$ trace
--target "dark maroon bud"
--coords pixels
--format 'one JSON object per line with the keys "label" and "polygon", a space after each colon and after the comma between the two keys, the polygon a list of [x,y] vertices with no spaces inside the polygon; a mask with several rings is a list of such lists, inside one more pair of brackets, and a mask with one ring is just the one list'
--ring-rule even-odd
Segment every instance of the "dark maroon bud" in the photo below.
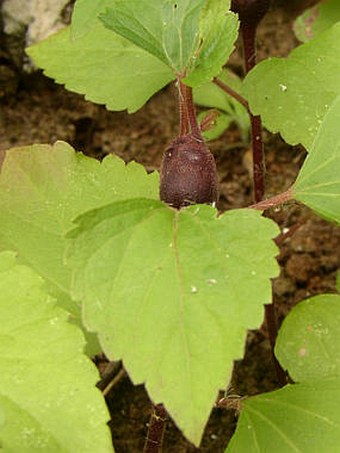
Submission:
{"label": "dark maroon bud", "polygon": [[241,24],[246,24],[254,27],[258,27],[257,26],[267,12],[270,6],[271,0],[231,0],[231,10],[239,15],[239,17]]}
{"label": "dark maroon bud", "polygon": [[217,201],[217,176],[215,160],[212,154],[203,141],[199,141],[191,135],[185,135],[178,137],[172,141],[164,153],[160,176],[160,196],[161,200],[178,209],[186,205],[202,203],[213,203]]}

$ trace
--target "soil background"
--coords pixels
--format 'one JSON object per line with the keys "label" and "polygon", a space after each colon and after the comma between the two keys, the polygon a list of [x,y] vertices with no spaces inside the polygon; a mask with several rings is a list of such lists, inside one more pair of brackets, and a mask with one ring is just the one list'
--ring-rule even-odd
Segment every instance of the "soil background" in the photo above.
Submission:
{"label": "soil background", "polygon": [[[58,140],[66,141],[85,154],[100,159],[110,153],[115,153],[127,161],[136,160],[150,170],[159,169],[164,148],[178,132],[178,117],[175,88],[170,85],[157,94],[138,112],[132,115],[122,112],[107,112],[104,107],[86,102],[81,96],[68,92],[38,72],[28,75],[12,68],[10,60],[0,56],[0,79],[2,67],[9,65],[8,90],[3,78],[2,82],[0,117],[0,158],[8,148],[36,143],[52,143]],[[335,292],[336,273],[340,266],[340,229],[316,216],[307,208],[295,202],[290,202],[265,213],[278,223],[284,233],[279,242],[280,252],[278,258],[281,268],[281,275],[273,281],[273,298],[279,324],[294,305],[307,297],[324,292]],[[110,424],[116,453],[142,452],[152,407],[144,386],[134,386],[118,363],[113,367],[102,356],[94,358],[102,376],[101,388],[115,376],[115,384],[107,394],[106,399],[112,417]],[[221,211],[252,205],[252,180],[249,168],[249,143],[243,143],[237,125],[233,125],[217,140],[209,144],[215,156],[220,180],[220,199],[218,207]],[[279,387],[274,367],[266,328],[265,324],[256,331],[248,332],[244,359],[235,363],[232,381],[232,393],[243,397],[273,390]],[[313,2],[277,1],[260,26],[258,36],[258,60],[273,56],[286,56],[298,43],[292,31],[292,21],[297,12]],[[187,442],[170,420],[167,426],[163,449],[164,453],[199,452],[219,453],[224,451],[237,423],[237,411],[233,408],[216,408],[212,412],[200,449]],[[279,136],[264,131],[266,161],[266,197],[281,193],[292,184],[307,154],[301,146],[293,147],[285,144]],[[230,68],[242,75],[242,56],[239,44],[230,61]]]}

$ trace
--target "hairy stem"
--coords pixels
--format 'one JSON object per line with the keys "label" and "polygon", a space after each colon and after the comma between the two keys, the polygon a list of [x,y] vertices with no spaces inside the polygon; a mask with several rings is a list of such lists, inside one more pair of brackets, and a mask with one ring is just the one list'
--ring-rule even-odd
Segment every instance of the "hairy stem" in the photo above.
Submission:
{"label": "hairy stem", "polygon": [[191,135],[199,141],[203,141],[201,130],[197,120],[196,109],[193,101],[192,88],[182,83],[180,76],[178,79],[179,102],[180,118],[180,135],[186,135],[190,129]]}
{"label": "hairy stem", "polygon": [[198,123],[197,118],[195,106],[193,101],[192,88],[188,86],[185,85],[186,91],[186,105],[188,117],[188,121],[190,126],[192,136],[196,138],[199,141],[204,141],[202,135],[200,127]]}
{"label": "hairy stem", "polygon": [[250,206],[250,208],[256,209],[262,211],[276,206],[284,203],[293,199],[293,188],[291,187],[286,191],[282,193],[270,198],[259,202]]}
{"label": "hairy stem", "polygon": [[179,104],[180,122],[180,136],[186,135],[188,132],[188,124],[189,126],[188,119],[187,105],[186,98],[186,86],[181,82],[180,78],[177,79],[178,95]]}
{"label": "hairy stem", "polygon": [[144,446],[143,453],[161,453],[166,423],[168,415],[163,405],[161,404],[156,404],[153,409],[153,413],[150,419],[146,441]]}
{"label": "hairy stem", "polygon": [[201,120],[199,125],[201,132],[204,132],[210,130],[215,124],[217,116],[218,118],[219,113],[217,110],[213,109],[211,110],[209,110],[206,116]]}
{"label": "hairy stem", "polygon": [[[255,116],[250,113],[253,160],[254,197],[256,203],[262,201],[264,194],[264,172],[265,168],[264,163],[264,155],[262,137],[262,124],[260,116]],[[256,64],[256,48],[255,44],[256,30],[256,26],[250,25],[249,23],[241,24],[240,30],[242,35],[244,54],[245,72],[248,73]]]}

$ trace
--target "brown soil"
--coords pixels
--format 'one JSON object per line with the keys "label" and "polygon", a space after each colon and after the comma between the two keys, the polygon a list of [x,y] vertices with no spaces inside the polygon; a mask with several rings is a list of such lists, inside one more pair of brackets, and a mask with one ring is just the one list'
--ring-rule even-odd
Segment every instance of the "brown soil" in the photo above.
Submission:
{"label": "brown soil", "polygon": [[[65,140],[86,154],[100,159],[109,153],[116,153],[126,161],[135,160],[143,164],[148,170],[159,169],[163,150],[177,132],[177,108],[174,88],[170,86],[158,93],[135,115],[108,112],[102,107],[84,101],[82,97],[67,92],[38,73],[21,79],[16,93],[2,100],[0,123],[0,151],[15,146],[36,143],[52,143],[56,140]],[[273,283],[273,298],[278,318],[280,322],[292,307],[306,297],[325,292],[335,292],[335,276],[340,264],[340,229],[316,216],[307,208],[293,201],[281,207],[270,211],[266,214],[276,221],[285,232],[291,228],[291,233],[281,242],[278,260],[281,266],[281,274]],[[120,373],[121,378],[107,395],[107,401],[112,417],[110,424],[117,453],[132,453],[142,451],[151,410],[151,405],[143,386],[134,386],[126,375]],[[248,168],[249,153],[242,144],[237,126],[232,126],[220,139],[213,142],[210,147],[216,158],[221,183],[219,208],[223,210],[246,206],[252,204],[252,183]],[[278,387],[266,329],[264,325],[257,331],[248,332],[244,359],[236,363],[232,382],[234,393],[243,396],[270,391]],[[163,448],[164,453],[199,452],[219,453],[224,451],[237,422],[236,412],[232,409],[215,408],[207,426],[201,447],[197,449],[187,442],[172,423],[168,424]],[[305,156],[305,151],[300,147],[291,147],[284,143],[278,135],[273,136],[265,131],[267,196],[282,192],[292,184]],[[285,56],[297,43],[291,30],[291,10],[276,9],[269,14],[261,25],[259,36],[259,55],[261,59],[270,55]],[[242,65],[239,50],[231,58],[231,67],[240,74]],[[103,358],[96,358],[100,371],[105,371],[106,363]]]}

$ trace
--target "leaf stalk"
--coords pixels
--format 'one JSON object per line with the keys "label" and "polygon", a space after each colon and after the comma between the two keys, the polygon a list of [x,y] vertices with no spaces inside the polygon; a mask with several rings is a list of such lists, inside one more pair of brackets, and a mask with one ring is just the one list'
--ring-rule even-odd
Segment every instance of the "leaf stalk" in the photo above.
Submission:
{"label": "leaf stalk", "polygon": [[277,195],[265,200],[263,200],[248,207],[255,209],[260,210],[262,211],[276,206],[284,203],[293,199],[294,196],[293,191],[293,187],[292,187],[288,189],[288,190]]}
{"label": "leaf stalk", "polygon": [[186,135],[190,129],[191,135],[198,141],[202,142],[204,141],[199,124],[197,120],[196,108],[193,99],[192,88],[184,84],[181,80],[181,78],[178,78],[179,105],[180,117],[180,135]]}
{"label": "leaf stalk", "polygon": [[213,80],[213,82],[229,95],[239,102],[239,103],[245,107],[249,114],[251,114],[249,107],[249,105],[246,99],[232,88],[220,79],[216,77]]}

